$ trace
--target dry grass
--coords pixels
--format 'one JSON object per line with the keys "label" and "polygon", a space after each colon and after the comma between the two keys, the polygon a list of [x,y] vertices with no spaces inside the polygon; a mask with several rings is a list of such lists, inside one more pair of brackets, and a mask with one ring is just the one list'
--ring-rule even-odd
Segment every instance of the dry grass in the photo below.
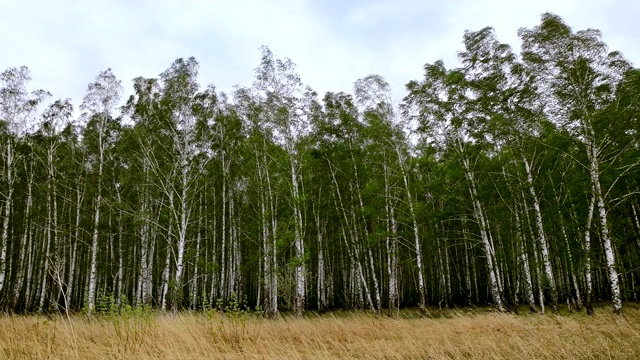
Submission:
{"label": "dry grass", "polygon": [[611,314],[609,309],[601,309],[592,317],[581,314],[561,315],[502,315],[484,311],[447,311],[430,318],[419,317],[415,312],[406,309],[398,319],[361,312],[313,315],[300,319],[285,316],[269,320],[253,317],[193,314],[114,317],[89,318],[79,315],[68,319],[37,316],[0,316],[0,358],[21,359],[213,359],[322,359],[333,358],[400,359],[481,358],[502,359],[599,359],[603,358],[640,359],[640,310],[627,306],[621,316]]}

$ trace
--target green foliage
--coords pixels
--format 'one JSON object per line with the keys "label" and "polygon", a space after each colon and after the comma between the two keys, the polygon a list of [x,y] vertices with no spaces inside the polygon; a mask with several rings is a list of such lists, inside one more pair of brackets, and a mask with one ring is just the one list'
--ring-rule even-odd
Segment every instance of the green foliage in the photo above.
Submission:
{"label": "green foliage", "polygon": [[225,304],[221,298],[217,300],[216,308],[206,312],[210,331],[213,337],[222,339],[223,341],[239,345],[246,341],[251,341],[257,336],[259,331],[260,321],[264,314],[261,307],[257,307],[252,311],[247,307],[241,304],[236,293],[232,293],[230,301]]}
{"label": "green foliage", "polygon": [[[214,332],[235,343],[247,338],[246,317],[297,309],[297,282],[304,284],[306,308],[388,307],[394,275],[403,307],[419,306],[418,275],[423,275],[429,304],[447,301],[449,306],[490,303],[496,299],[489,292],[492,271],[497,271],[507,307],[525,302],[524,285],[529,274],[539,307],[539,291],[548,295],[551,283],[542,273],[540,234],[547,237],[551,267],[563,301],[576,296],[573,275],[584,298],[588,264],[594,276],[594,298],[607,299],[610,295],[603,229],[608,229],[625,299],[639,297],[640,175],[640,73],[617,51],[610,52],[599,30],[574,31],[557,15],[546,13],[536,27],[520,29],[521,54],[500,40],[493,27],[464,32],[458,57],[462,66],[448,68],[442,60],[425,64],[421,78],[407,82],[405,98],[397,106],[389,84],[380,75],[369,75],[355,82],[353,92],[329,92],[320,95],[303,84],[292,60],[278,58],[263,46],[253,84],[226,94],[198,81],[200,65],[195,58],[179,58],[155,78],[134,78],[132,96],[118,109],[122,85],[111,70],[102,71],[90,85],[76,120],[71,100],[58,100],[41,108],[47,92],[28,90],[30,75],[27,68],[9,68],[0,75],[0,191],[2,195],[0,271],[5,281],[0,296],[4,312],[62,309],[61,291],[70,294],[70,310],[87,308],[93,231],[97,231],[95,318],[131,317],[136,323],[116,323],[123,341],[140,339],[156,309],[166,303],[171,310],[207,309]],[[603,198],[588,227],[587,220],[596,182]],[[165,300],[162,287],[167,253],[169,282]],[[182,269],[179,284],[175,281],[178,267]],[[530,272],[524,270],[523,250]],[[536,226],[538,210],[543,226]]]}

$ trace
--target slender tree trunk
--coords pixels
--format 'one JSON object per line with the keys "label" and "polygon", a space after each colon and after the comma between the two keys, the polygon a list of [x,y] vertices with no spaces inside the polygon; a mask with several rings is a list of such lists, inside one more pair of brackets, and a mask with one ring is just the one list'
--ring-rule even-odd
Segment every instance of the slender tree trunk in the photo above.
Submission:
{"label": "slender tree trunk", "polygon": [[[444,243],[443,249],[445,264],[444,262],[445,269],[446,291],[446,300],[447,306],[451,306],[452,297],[451,274],[450,266],[449,261],[449,249],[447,243],[447,239],[446,235],[443,239]],[[443,228],[444,230],[444,225]]]}
{"label": "slender tree trunk", "polygon": [[46,231],[47,233],[45,258],[44,259],[40,298],[39,309],[41,311],[47,310],[45,307],[45,300],[47,297],[49,270],[50,263],[52,262],[51,257],[51,246],[55,243],[56,231],[57,231],[56,224],[57,215],[53,213],[57,211],[55,204],[54,177],[52,163],[53,156],[51,147],[48,150],[48,157],[47,168],[48,176],[47,187],[48,191],[47,196],[47,224]]}
{"label": "slender tree trunk", "polygon": [[[119,310],[121,307],[121,303],[123,291],[122,290],[123,285],[124,267],[124,255],[122,246],[123,240],[123,235],[122,214],[120,210],[117,217],[118,235],[118,262],[117,281],[116,304]],[[122,204],[122,200],[121,196],[120,191],[117,186],[120,184],[116,184],[116,193],[119,204]]]}
{"label": "slender tree trunk", "polygon": [[4,208],[5,212],[3,221],[2,236],[2,242],[0,250],[0,292],[3,289],[6,275],[6,259],[9,235],[9,224],[13,198],[14,184],[13,172],[14,162],[13,145],[11,139],[7,139],[7,155],[6,153],[7,160],[6,164],[7,184],[7,195]]}
{"label": "slender tree trunk", "polygon": [[520,248],[520,257],[523,267],[524,276],[525,282],[525,291],[531,314],[537,312],[533,290],[533,285],[528,258],[525,246],[525,242],[521,227],[520,219],[517,208],[514,212],[516,221],[516,231],[518,235]]}
{"label": "slender tree trunk", "polygon": [[637,204],[633,203],[631,205],[634,218],[634,223],[636,227],[638,235],[637,239],[636,237],[638,247],[638,251],[640,251],[640,219],[638,213],[638,212],[636,209],[636,205]]}
{"label": "slender tree trunk", "polygon": [[222,156],[223,171],[222,178],[222,202],[221,225],[221,243],[220,272],[220,286],[221,296],[223,300],[227,301],[226,280],[227,280],[226,265],[227,227],[227,213],[226,211],[228,202],[227,199],[227,181],[226,176],[228,168],[226,167],[225,156],[223,151]]}
{"label": "slender tree trunk", "polygon": [[271,316],[273,311],[272,310],[270,302],[270,295],[271,287],[270,283],[271,277],[270,250],[270,240],[266,207],[265,185],[262,166],[260,162],[257,150],[254,150],[259,181],[261,187],[259,191],[260,197],[260,211],[262,246],[261,266],[262,284],[259,283],[257,301],[260,305],[260,290],[263,286],[265,288],[264,295],[263,308],[267,316]]}
{"label": "slender tree trunk", "polygon": [[[150,297],[151,288],[149,286],[148,246],[149,241],[148,237],[149,223],[149,216],[147,208],[147,195],[143,193],[142,197],[140,214],[143,218],[140,228],[140,277],[138,283],[138,304],[143,306],[148,304],[148,300]],[[153,261],[152,256],[149,260]]]}
{"label": "slender tree trunk", "polygon": [[622,306],[620,291],[618,280],[618,273],[616,269],[615,256],[611,239],[609,233],[607,218],[607,210],[605,206],[600,184],[599,175],[598,158],[599,152],[592,139],[586,146],[590,152],[590,174],[593,187],[594,195],[596,199],[600,222],[601,237],[603,242],[606,265],[610,283],[613,309],[613,313],[620,313]]}
{"label": "slender tree trunk", "polygon": [[407,199],[408,204],[413,227],[414,243],[416,254],[416,260],[418,280],[418,284],[420,296],[420,305],[421,309],[426,309],[426,301],[427,295],[424,277],[424,273],[420,240],[419,235],[419,229],[413,203],[413,197],[409,187],[408,178],[404,165],[404,155],[403,157],[400,150],[397,146],[396,149],[397,155]]}
{"label": "slender tree trunk", "polygon": [[[37,245],[33,239],[33,234],[30,232],[28,242],[30,243],[29,250],[29,254],[27,267],[26,288],[25,293],[25,297],[27,305],[27,309],[32,309],[34,304],[33,294],[36,292],[35,280],[33,276],[35,265],[34,265],[37,260],[37,253],[38,249]],[[36,236],[37,238],[37,231]],[[44,229],[41,230],[44,231]]]}
{"label": "slender tree trunk", "polygon": [[[327,306],[326,297],[325,263],[324,260],[324,243],[323,245],[324,228],[326,224],[321,223],[320,215],[320,211],[315,205],[313,209],[317,233],[318,261],[317,290],[317,306],[319,311],[325,310]],[[321,197],[319,193],[318,198],[319,202]]]}
{"label": "slender tree trunk", "polygon": [[295,289],[294,312],[297,316],[303,316],[305,304],[306,272],[304,252],[303,228],[302,215],[300,207],[301,200],[297,170],[297,164],[294,153],[290,150],[290,163],[293,199],[292,198],[295,223],[294,232],[294,243],[296,260],[295,273],[295,281],[296,285]]}
{"label": "slender tree trunk", "polygon": [[172,250],[172,240],[173,236],[172,232],[173,228],[173,216],[172,216],[175,211],[174,196],[173,191],[169,191],[169,209],[170,213],[169,218],[166,241],[166,249],[165,264],[163,272],[163,280],[161,302],[161,308],[163,311],[167,309],[167,297],[169,289],[171,257]]}
{"label": "slender tree trunk", "polygon": [[76,268],[78,241],[79,243],[81,235],[80,228],[82,201],[84,197],[84,193],[81,189],[80,180],[76,187],[76,203],[75,201],[76,212],[74,228],[74,234],[73,238],[72,247],[70,251],[70,259],[68,279],[67,297],[73,302],[73,297],[75,289],[74,285],[75,277],[75,270]]}
{"label": "slender tree trunk", "polygon": [[[212,216],[213,220],[212,235],[212,243],[211,247],[212,249],[212,262],[217,264],[221,263],[216,261],[217,257],[217,204],[216,189],[213,185],[213,212]],[[215,270],[211,271],[211,276],[210,301],[210,306],[213,307],[215,306],[215,296],[218,290],[216,284],[217,286],[217,279]]]}
{"label": "slender tree trunk", "polygon": [[[329,161],[329,166],[336,193],[335,203],[336,210],[342,214],[344,222],[344,226],[340,227],[343,233],[343,237],[350,257],[355,269],[356,274],[350,279],[354,282],[361,281],[362,285],[365,289],[366,297],[372,311],[376,310],[369,291],[362,269],[359,251],[357,245],[357,238],[356,217],[352,208],[351,215],[352,221],[350,221],[342,198],[341,192],[335,175],[335,170]],[[349,238],[346,233],[345,227],[349,228],[351,241],[349,241]],[[360,286],[355,284],[353,288],[359,290]]]}
{"label": "slender tree trunk", "polygon": [[201,236],[202,216],[203,218],[202,211],[203,206],[202,203],[202,195],[200,201],[198,221],[197,229],[196,242],[196,251],[194,263],[194,270],[191,291],[191,299],[190,304],[192,309],[196,310],[198,292],[199,290],[199,265],[201,249]]}
{"label": "slender tree trunk", "polygon": [[[361,194],[360,186],[360,182],[357,169],[357,165],[352,150],[351,155],[352,165],[354,173],[355,183],[355,190],[359,204],[361,212],[361,218],[363,223],[363,227],[365,234],[365,239],[369,239],[369,236],[366,219],[364,215],[365,213],[364,205]],[[380,289],[373,259],[373,255],[370,247],[368,245],[366,254],[368,259],[368,265],[370,269],[371,277],[373,281],[374,287],[374,293],[376,300],[376,311],[379,311],[381,307],[381,300]]]}
{"label": "slender tree trunk", "polygon": [[542,216],[537,194],[536,193],[534,188],[532,174],[528,160],[523,155],[522,159],[525,166],[527,177],[528,188],[532,198],[537,230],[538,230],[538,240],[540,243],[545,274],[549,285],[551,301],[551,308],[552,312],[558,312],[558,299],[557,290],[550,260],[549,250],[543,225]]}
{"label": "slender tree trunk", "polygon": [[[25,259],[28,247],[28,238],[31,231],[31,209],[33,201],[33,196],[32,192],[33,186],[33,172],[32,170],[28,177],[27,190],[27,197],[24,221],[24,228],[21,240],[19,252],[19,261],[17,267],[16,283],[14,288],[13,301],[14,306],[18,306],[21,292],[25,281],[24,276]],[[25,299],[26,302],[29,299]]]}
{"label": "slender tree trunk", "polygon": [[384,164],[385,196],[385,207],[387,218],[386,222],[387,230],[386,242],[387,252],[388,290],[388,306],[390,314],[396,316],[399,314],[398,277],[398,272],[397,265],[398,261],[397,256],[397,223],[395,217],[390,188],[388,172],[388,168],[386,164]]}
{"label": "slender tree trunk", "polygon": [[102,198],[101,190],[104,158],[104,141],[102,132],[99,133],[99,157],[97,187],[97,191],[95,203],[95,211],[93,229],[91,252],[89,287],[88,300],[88,312],[93,313],[95,306],[95,302],[97,279],[97,260],[98,246],[99,232],[100,210]]}
{"label": "slender tree trunk", "polygon": [[173,303],[174,311],[176,311],[181,302],[182,286],[182,275],[184,263],[184,256],[185,250],[189,211],[187,203],[188,189],[188,170],[185,164],[183,165],[182,174],[182,189],[180,203],[181,203],[179,224],[177,256],[175,279],[175,286],[174,293],[179,296],[174,296]]}
{"label": "slender tree trunk", "polygon": [[558,210],[558,218],[560,221],[561,230],[565,243],[567,250],[567,257],[568,263],[567,265],[574,291],[575,291],[576,309],[578,311],[580,311],[582,307],[582,299],[580,293],[579,285],[577,279],[573,266],[573,258],[569,241],[568,235],[567,235],[564,223],[562,220],[562,214]]}
{"label": "slender tree trunk", "polygon": [[466,219],[463,219],[462,222],[464,238],[464,248],[465,282],[467,294],[467,303],[470,307],[473,303],[474,295],[474,288],[472,284],[472,274],[471,261],[469,257],[469,251],[470,253],[469,244],[469,237],[468,230],[466,226]]}
{"label": "slender tree trunk", "polygon": [[272,237],[271,254],[272,267],[271,272],[271,305],[275,316],[278,312],[278,274],[277,251],[277,230],[278,224],[276,211],[277,207],[276,201],[272,192],[271,181],[269,172],[267,167],[266,177],[268,186],[269,196],[268,194],[270,208],[271,222],[271,235]]}
{"label": "slender tree trunk", "polygon": [[475,186],[475,178],[473,173],[470,168],[469,160],[464,157],[463,162],[467,179],[469,183],[469,190],[474,208],[474,213],[476,220],[480,226],[481,237],[486,253],[486,258],[489,275],[489,281],[490,291],[498,311],[503,312],[506,310],[503,304],[498,275],[494,266],[495,258],[495,254],[488,233],[488,228],[482,207],[479,200]]}

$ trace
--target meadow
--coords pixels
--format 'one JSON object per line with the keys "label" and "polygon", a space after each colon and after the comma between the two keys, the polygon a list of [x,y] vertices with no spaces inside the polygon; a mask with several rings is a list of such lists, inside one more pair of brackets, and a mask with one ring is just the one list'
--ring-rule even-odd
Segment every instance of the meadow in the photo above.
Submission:
{"label": "meadow", "polygon": [[614,315],[609,308],[598,308],[592,317],[583,313],[540,314],[500,314],[487,309],[431,310],[429,316],[422,315],[416,310],[403,310],[395,317],[360,311],[352,312],[308,313],[304,318],[282,315],[274,319],[266,319],[258,315],[242,312],[179,313],[175,315],[152,312],[132,312],[127,314],[90,316],[80,314],[67,317],[59,315],[0,315],[0,359],[328,359],[335,358],[358,359],[463,359],[467,358],[514,359],[636,359],[640,357],[640,308],[635,304],[626,304],[622,315]]}

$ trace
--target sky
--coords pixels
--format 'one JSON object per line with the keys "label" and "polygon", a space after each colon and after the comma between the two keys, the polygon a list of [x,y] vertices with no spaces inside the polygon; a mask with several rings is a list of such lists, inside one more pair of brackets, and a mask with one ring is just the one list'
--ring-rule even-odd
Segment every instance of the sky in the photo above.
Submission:
{"label": "sky", "polygon": [[250,85],[260,60],[259,46],[267,45],[278,58],[289,58],[297,64],[297,71],[305,85],[309,85],[321,95],[328,91],[352,92],[354,81],[370,74],[380,74],[391,84],[394,100],[401,100],[406,82],[422,78],[422,65],[442,59],[449,68],[457,66],[456,52],[462,49],[462,37],[465,30],[478,30],[486,26],[494,27],[500,40],[519,50],[517,28],[537,26],[543,12],[552,12],[561,16],[574,31],[589,28],[600,29],[611,50],[619,50],[636,65],[640,67],[640,0],[540,0],[536,1],[498,0],[454,0],[450,1],[412,0],[316,0],[207,0],[0,0],[0,70],[23,65],[31,68],[32,78],[30,89],[46,89],[54,95],[52,99],[71,98],[76,106],[80,104],[88,85],[100,71],[110,68],[123,83],[126,96],[132,93],[132,79],[139,76],[156,77],[177,58],[194,56],[200,63],[200,82],[202,86],[214,84],[219,91],[231,92],[234,85]]}

